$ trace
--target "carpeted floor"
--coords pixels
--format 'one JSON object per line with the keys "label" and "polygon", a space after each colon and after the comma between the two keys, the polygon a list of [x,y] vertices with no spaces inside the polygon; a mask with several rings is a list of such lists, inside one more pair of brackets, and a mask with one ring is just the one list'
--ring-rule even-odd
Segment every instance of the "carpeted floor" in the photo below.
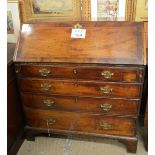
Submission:
{"label": "carpeted floor", "polygon": [[[134,155],[136,154],[128,153],[127,154],[126,150],[125,146],[117,141],[108,139],[103,139],[99,141],[93,140],[83,141],[85,140],[77,140],[70,138],[65,138],[67,139],[62,138],[42,137],[36,137],[36,138],[35,142],[25,140],[19,151],[17,155]],[[142,139],[140,136],[138,143],[137,154],[135,155],[146,155],[149,154],[145,151],[144,146],[142,140]]]}

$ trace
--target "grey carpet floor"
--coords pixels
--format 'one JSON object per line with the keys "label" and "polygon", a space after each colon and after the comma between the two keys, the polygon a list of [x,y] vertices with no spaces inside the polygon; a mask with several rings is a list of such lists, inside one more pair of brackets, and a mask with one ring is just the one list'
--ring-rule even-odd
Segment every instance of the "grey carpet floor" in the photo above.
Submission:
{"label": "grey carpet floor", "polygon": [[[65,138],[67,139],[62,138],[42,137],[36,137],[35,142],[25,140],[19,151],[17,155],[134,155],[136,154],[128,153],[127,154],[126,150],[125,146],[117,141],[108,139],[103,139],[99,141],[93,140],[88,140],[88,141],[80,139],[79,140],[70,138]],[[136,155],[146,155],[149,154],[145,151],[142,139],[143,138],[139,137],[138,146]]]}

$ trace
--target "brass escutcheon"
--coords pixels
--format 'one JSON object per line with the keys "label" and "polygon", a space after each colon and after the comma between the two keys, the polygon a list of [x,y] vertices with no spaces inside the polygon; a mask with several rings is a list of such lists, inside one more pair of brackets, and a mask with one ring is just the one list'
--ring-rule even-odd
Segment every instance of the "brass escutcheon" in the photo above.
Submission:
{"label": "brass escutcheon", "polygon": [[112,76],[115,74],[109,71],[103,71],[105,72],[101,72],[101,75],[105,78],[107,79],[112,77]]}
{"label": "brass escutcheon", "polygon": [[14,71],[18,74],[20,71],[21,70],[16,70]]}
{"label": "brass escutcheon", "polygon": [[82,29],[82,25],[81,25],[78,23],[72,27],[75,29]]}
{"label": "brass escutcheon", "polygon": [[112,126],[110,124],[106,123],[101,123],[100,126],[102,129],[107,130],[112,128]]}
{"label": "brass escutcheon", "polygon": [[73,69],[73,73],[76,74],[77,74],[77,70],[75,69]]}
{"label": "brass escutcheon", "polygon": [[45,90],[49,90],[51,87],[52,86],[47,83],[42,83],[41,86],[41,88]]}
{"label": "brass escutcheon", "polygon": [[16,66],[15,69],[15,71],[18,75],[21,71],[21,66]]}
{"label": "brass escutcheon", "polygon": [[47,119],[48,126],[49,125],[51,125],[57,122],[56,121],[54,118],[51,118]]}
{"label": "brass escutcheon", "polygon": [[41,76],[45,77],[49,75],[50,72],[51,71],[45,68],[39,70]]}
{"label": "brass escutcheon", "polygon": [[107,94],[112,92],[112,88],[106,87],[100,87],[100,89],[103,93]]}

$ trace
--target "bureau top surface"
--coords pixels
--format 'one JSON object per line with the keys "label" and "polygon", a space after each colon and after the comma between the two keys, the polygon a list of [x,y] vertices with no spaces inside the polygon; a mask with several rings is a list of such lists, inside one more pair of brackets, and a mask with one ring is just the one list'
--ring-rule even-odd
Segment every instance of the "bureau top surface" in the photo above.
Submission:
{"label": "bureau top surface", "polygon": [[[137,64],[141,65],[145,64],[145,56],[144,37],[143,22],[125,22],[121,21],[117,22],[106,22],[100,21],[96,22],[90,21],[88,22],[80,21],[78,22],[57,22],[39,23],[23,24],[21,30],[20,36],[17,44],[14,56],[14,62],[53,62],[76,63],[92,63],[115,64]],[[86,35],[85,39],[71,38],[71,34],[72,28],[78,23],[82,25],[83,29],[86,29]]]}

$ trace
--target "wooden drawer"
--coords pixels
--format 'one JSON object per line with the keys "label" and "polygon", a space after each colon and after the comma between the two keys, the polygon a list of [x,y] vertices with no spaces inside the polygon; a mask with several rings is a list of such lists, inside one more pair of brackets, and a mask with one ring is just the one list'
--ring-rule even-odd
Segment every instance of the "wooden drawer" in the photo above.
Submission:
{"label": "wooden drawer", "polygon": [[40,95],[25,93],[27,94],[23,93],[21,94],[23,102],[25,106],[30,107],[44,109],[51,109],[55,110],[81,112],[98,114],[99,113],[105,115],[125,115],[136,116],[138,112],[139,102],[138,100],[117,99],[115,99],[97,98],[69,96],[50,95]]}
{"label": "wooden drawer", "polygon": [[123,82],[143,82],[143,78],[144,70],[143,68],[129,67],[117,67],[97,66],[89,66],[61,65],[20,65],[22,66],[16,65],[16,71],[18,74],[19,75],[25,77],[37,77],[52,78],[71,79],[80,79],[99,80],[104,81]]}
{"label": "wooden drawer", "polygon": [[64,80],[55,80],[35,79],[19,79],[19,84],[21,91],[26,92],[33,92],[51,94],[60,94],[67,95],[86,96],[94,96],[111,97],[115,97],[134,98],[139,98],[141,93],[141,85],[139,84],[135,84],[117,83],[113,83],[95,82],[83,81],[79,82]]}
{"label": "wooden drawer", "polygon": [[74,67],[70,66],[66,66],[56,65],[58,66],[52,65],[16,65],[15,68],[15,70],[18,75],[18,76],[29,77],[34,77],[51,78],[62,78],[66,79],[64,78],[74,79],[75,77],[74,71]]}
{"label": "wooden drawer", "polygon": [[141,67],[141,69],[132,67],[115,67],[99,66],[97,67],[77,67],[76,70],[77,76],[76,74],[77,79],[83,79],[98,80],[110,82],[142,82],[143,80],[144,71]]}
{"label": "wooden drawer", "polygon": [[104,134],[112,135],[127,136],[135,136],[135,123],[136,123],[134,119],[125,118],[109,117],[97,115],[98,116],[92,115],[90,115],[82,113],[62,112],[53,111],[47,110],[36,110],[29,108],[25,108],[27,125],[33,127],[48,129],[47,125],[48,125],[50,129],[74,131],[79,132],[85,133]]}

